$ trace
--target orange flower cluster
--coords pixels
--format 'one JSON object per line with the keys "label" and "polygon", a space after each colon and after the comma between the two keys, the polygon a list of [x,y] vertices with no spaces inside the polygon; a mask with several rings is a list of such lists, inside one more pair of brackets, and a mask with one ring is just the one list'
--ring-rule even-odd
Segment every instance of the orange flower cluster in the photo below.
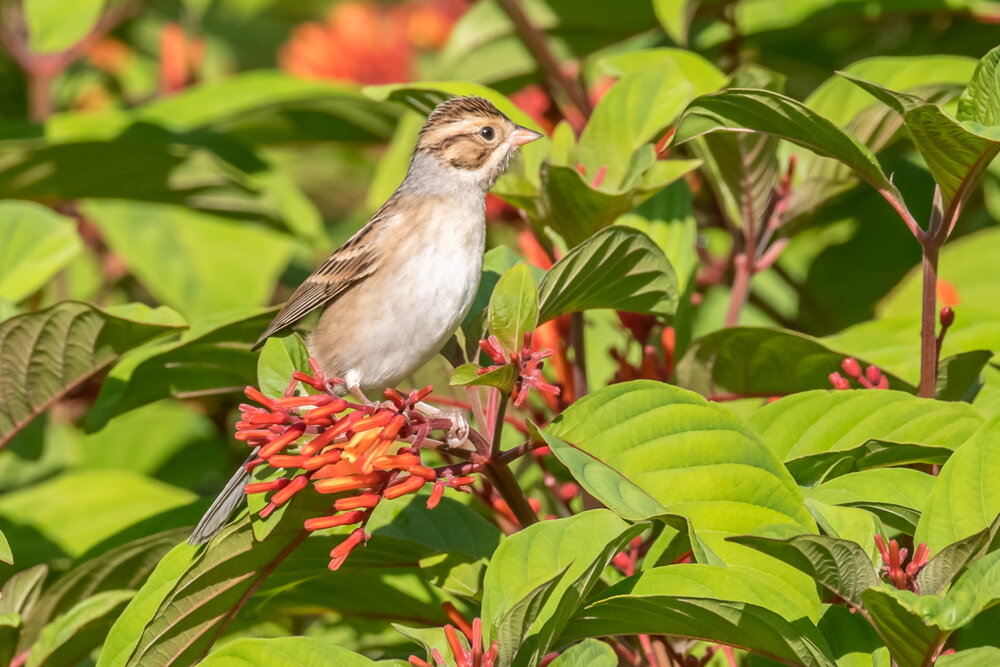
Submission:
{"label": "orange flower cluster", "polygon": [[297,27],[279,55],[282,68],[301,77],[351,81],[364,84],[381,84],[411,80],[417,49],[439,49],[447,39],[454,24],[467,8],[465,0],[410,0],[394,7],[369,2],[351,0],[335,4],[324,22],[307,22]]}
{"label": "orange flower cluster", "polygon": [[[391,388],[385,392],[388,403],[377,405],[355,404],[327,393],[328,384],[317,369],[316,377],[296,371],[283,398],[269,398],[252,386],[245,389],[246,396],[261,406],[241,404],[242,418],[236,425],[236,438],[258,448],[257,457],[247,464],[248,470],[264,464],[291,474],[273,480],[248,484],[244,489],[247,494],[270,493],[269,502],[258,514],[265,519],[308,485],[321,494],[355,493],[334,500],[331,515],[307,519],[304,524],[306,530],[313,531],[348,525],[360,525],[345,540],[331,551],[330,570],[337,570],[355,547],[369,538],[363,529],[373,510],[382,500],[392,500],[417,491],[429,482],[434,485],[426,506],[432,510],[439,502],[446,487],[462,489],[476,481],[474,476],[455,477],[451,468],[433,469],[423,465],[419,450],[432,424],[413,407],[431,393],[430,387],[403,396]],[[299,382],[325,393],[303,396],[294,395]],[[410,439],[397,449],[397,441]]]}

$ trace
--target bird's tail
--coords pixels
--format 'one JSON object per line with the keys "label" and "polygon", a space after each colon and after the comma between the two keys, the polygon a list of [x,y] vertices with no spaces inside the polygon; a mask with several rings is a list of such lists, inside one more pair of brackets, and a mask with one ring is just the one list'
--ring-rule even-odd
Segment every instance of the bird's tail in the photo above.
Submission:
{"label": "bird's tail", "polygon": [[208,542],[225,526],[233,512],[241,502],[244,496],[244,488],[251,476],[244,466],[256,457],[258,447],[255,448],[246,461],[236,472],[200,520],[188,540],[189,544],[198,545]]}

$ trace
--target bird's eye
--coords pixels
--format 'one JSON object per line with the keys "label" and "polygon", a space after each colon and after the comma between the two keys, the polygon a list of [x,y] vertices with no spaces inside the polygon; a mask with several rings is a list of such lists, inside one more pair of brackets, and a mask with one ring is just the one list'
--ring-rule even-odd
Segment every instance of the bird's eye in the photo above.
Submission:
{"label": "bird's eye", "polygon": [[483,126],[479,131],[480,136],[481,136],[488,141],[492,141],[495,136],[495,132],[493,127],[489,126]]}

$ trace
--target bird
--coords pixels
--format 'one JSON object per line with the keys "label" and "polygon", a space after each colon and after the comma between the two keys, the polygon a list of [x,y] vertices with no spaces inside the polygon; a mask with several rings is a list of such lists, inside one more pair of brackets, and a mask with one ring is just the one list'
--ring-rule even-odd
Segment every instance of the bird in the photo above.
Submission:
{"label": "bird", "polygon": [[[515,123],[489,100],[474,95],[448,99],[433,108],[421,129],[404,180],[366,224],[328,257],[294,292],[260,336],[255,349],[272,336],[293,327],[313,311],[322,309],[317,325],[306,341],[309,352],[327,377],[344,380],[331,390],[364,399],[368,392],[384,391],[418,369],[439,351],[464,318],[477,292],[485,246],[485,196],[508,166],[519,147],[544,135]],[[249,475],[242,465],[199,522],[188,541],[192,544],[206,543],[222,528],[241,501]]]}

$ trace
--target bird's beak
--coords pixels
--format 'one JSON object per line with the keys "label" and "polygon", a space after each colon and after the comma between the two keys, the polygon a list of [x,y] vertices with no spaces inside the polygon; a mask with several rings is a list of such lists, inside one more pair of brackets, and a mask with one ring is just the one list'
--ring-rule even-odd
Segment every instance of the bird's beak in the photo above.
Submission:
{"label": "bird's beak", "polygon": [[543,137],[545,135],[521,126],[517,126],[515,130],[510,135],[509,140],[512,145],[516,147],[534,141]]}

